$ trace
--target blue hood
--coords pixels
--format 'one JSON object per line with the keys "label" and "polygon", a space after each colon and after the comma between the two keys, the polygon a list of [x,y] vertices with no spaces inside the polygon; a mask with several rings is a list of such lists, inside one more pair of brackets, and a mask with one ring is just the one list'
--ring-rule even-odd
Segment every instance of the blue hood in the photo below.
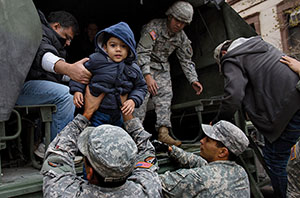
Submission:
{"label": "blue hood", "polygon": [[108,33],[118,38],[123,41],[126,45],[128,45],[130,49],[130,53],[129,53],[127,58],[126,59],[127,62],[131,62],[136,60],[137,56],[135,48],[136,48],[136,44],[133,32],[132,31],[128,25],[128,24],[124,22],[120,22],[120,23],[113,25],[98,32],[95,37],[95,45],[97,49],[101,52],[105,54],[107,54],[102,47],[103,41],[103,37],[104,33]]}

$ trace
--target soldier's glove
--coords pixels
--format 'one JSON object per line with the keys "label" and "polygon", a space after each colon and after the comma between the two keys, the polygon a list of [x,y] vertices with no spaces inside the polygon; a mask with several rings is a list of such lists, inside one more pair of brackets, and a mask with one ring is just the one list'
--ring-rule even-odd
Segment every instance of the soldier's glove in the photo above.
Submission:
{"label": "soldier's glove", "polygon": [[167,149],[169,149],[169,145],[165,143],[161,142],[157,140],[153,140],[152,143],[155,148],[156,152],[157,153],[162,152],[166,152],[170,151]]}

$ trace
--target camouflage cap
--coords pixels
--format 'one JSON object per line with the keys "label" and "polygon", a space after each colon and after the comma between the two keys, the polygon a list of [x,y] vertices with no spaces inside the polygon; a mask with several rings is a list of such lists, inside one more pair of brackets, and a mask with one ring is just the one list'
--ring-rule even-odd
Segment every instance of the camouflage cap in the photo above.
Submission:
{"label": "camouflage cap", "polygon": [[134,165],[136,161],[137,151],[137,147],[135,143],[125,130],[119,127],[105,124],[97,127],[87,127],[80,135],[77,143],[79,149],[83,155],[87,157],[93,168],[103,177],[105,182],[120,181],[126,179],[128,175],[133,171]]}
{"label": "camouflage cap", "polygon": [[229,122],[222,120],[212,126],[210,125],[202,124],[202,128],[205,134],[209,137],[215,140],[222,142],[231,152],[237,156],[244,152],[247,147],[248,147],[249,143],[249,141],[243,131],[236,126]]}
{"label": "camouflage cap", "polygon": [[180,21],[184,22],[185,23],[191,23],[193,16],[193,8],[191,4],[187,2],[183,1],[177,1],[171,6],[169,8],[166,12],[165,14],[167,15],[171,15]]}

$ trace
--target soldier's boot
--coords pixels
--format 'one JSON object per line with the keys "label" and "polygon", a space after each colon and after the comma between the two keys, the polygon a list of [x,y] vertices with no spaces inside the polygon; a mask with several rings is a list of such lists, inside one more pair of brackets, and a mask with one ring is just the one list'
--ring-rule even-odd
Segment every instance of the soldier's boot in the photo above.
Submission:
{"label": "soldier's boot", "polygon": [[167,144],[170,145],[180,146],[182,143],[182,142],[178,140],[174,140],[170,135],[169,137],[169,131],[167,127],[160,127],[158,131],[158,140]]}

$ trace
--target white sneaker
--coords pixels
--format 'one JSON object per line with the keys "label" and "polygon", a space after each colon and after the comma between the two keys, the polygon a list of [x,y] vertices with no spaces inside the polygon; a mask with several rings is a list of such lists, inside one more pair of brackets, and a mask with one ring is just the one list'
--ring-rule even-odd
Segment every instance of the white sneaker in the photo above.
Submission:
{"label": "white sneaker", "polygon": [[81,156],[75,156],[74,163],[75,165],[81,163],[83,161],[83,157]]}
{"label": "white sneaker", "polygon": [[45,144],[44,143],[40,143],[38,147],[34,152],[34,154],[35,154],[39,157],[43,159],[45,155]]}

